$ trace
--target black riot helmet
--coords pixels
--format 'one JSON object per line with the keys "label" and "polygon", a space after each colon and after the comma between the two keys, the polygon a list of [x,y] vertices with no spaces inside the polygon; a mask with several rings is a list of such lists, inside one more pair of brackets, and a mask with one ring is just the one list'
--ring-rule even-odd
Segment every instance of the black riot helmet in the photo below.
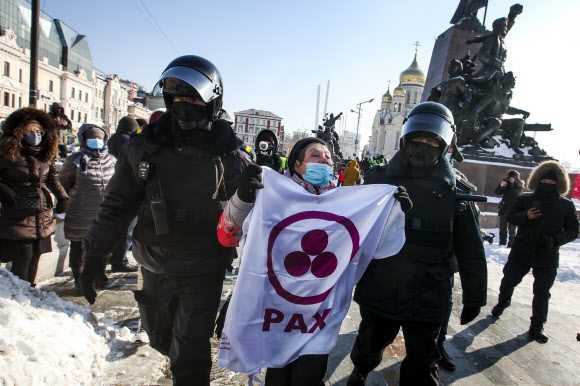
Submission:
{"label": "black riot helmet", "polygon": [[206,104],[206,113],[207,121],[211,123],[218,118],[223,100],[223,85],[221,76],[217,68],[208,60],[198,56],[190,55],[185,55],[175,59],[166,67],[154,89],[153,95],[157,95],[162,90],[165,103],[167,109],[171,110],[175,96],[181,96],[200,97]]}
{"label": "black riot helmet", "polygon": [[455,128],[453,116],[450,110],[442,104],[435,102],[423,102],[413,108],[405,119],[400,142],[401,149],[407,150],[411,140],[416,137],[425,136],[437,139],[439,142],[439,152],[438,157],[441,158],[447,153],[448,149],[452,144],[455,133]]}

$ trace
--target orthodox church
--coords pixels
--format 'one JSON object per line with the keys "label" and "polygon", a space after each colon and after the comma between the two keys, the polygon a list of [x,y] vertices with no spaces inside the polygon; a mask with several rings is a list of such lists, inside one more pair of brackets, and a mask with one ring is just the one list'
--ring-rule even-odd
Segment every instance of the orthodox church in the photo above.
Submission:
{"label": "orthodox church", "polygon": [[382,96],[381,109],[377,111],[373,122],[372,133],[369,144],[367,148],[367,154],[362,154],[365,156],[384,155],[387,159],[391,158],[399,148],[400,137],[404,119],[413,107],[420,103],[426,79],[426,75],[419,66],[417,60],[417,52],[410,66],[400,74],[399,84],[393,91],[392,96],[389,87],[386,93]]}

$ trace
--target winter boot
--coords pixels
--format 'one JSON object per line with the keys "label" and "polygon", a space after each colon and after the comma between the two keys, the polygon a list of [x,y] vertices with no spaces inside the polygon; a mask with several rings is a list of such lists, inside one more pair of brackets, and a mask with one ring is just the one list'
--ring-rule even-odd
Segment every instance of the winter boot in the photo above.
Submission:
{"label": "winter boot", "polygon": [[497,305],[493,307],[491,312],[493,316],[498,318],[503,314],[504,310],[510,306],[511,304],[511,300],[508,300],[504,302],[498,302],[498,304]]}
{"label": "winter boot", "polygon": [[355,366],[347,381],[347,386],[364,386],[368,373],[364,373],[362,372]]}
{"label": "winter boot", "polygon": [[529,337],[533,340],[537,341],[539,343],[547,343],[549,338],[548,337],[544,332],[543,325],[543,323],[535,322],[532,321],[529,331]]}
{"label": "winter boot", "polygon": [[441,367],[449,371],[455,371],[456,367],[452,359],[446,351],[443,344],[442,344],[438,347],[441,357],[441,358],[438,363],[440,367]]}
{"label": "winter boot", "polygon": [[74,268],[70,268],[72,269],[73,279],[74,279],[74,283],[75,291],[76,289],[78,295],[82,296],[82,293],[81,288],[79,282],[80,271]]}

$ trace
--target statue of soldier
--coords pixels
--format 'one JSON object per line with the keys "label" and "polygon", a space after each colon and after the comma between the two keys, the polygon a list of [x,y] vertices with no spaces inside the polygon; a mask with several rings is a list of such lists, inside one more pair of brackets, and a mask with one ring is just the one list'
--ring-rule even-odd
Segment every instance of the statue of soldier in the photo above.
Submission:
{"label": "statue of soldier", "polygon": [[440,96],[438,102],[450,109],[453,114],[455,121],[458,122],[464,119],[465,114],[468,110],[473,95],[473,91],[467,83],[465,78],[462,76],[463,72],[463,66],[462,62],[456,59],[453,59],[448,68],[449,78],[441,84]]}
{"label": "statue of soldier", "polygon": [[[491,90],[481,101],[471,108],[471,117],[476,125],[480,127],[478,135],[473,140],[473,145],[479,145],[482,141],[495,134],[500,128],[503,132],[505,137],[509,138],[510,144],[510,148],[518,154],[524,153],[519,149],[520,141],[524,128],[525,120],[531,115],[527,111],[512,107],[510,105],[513,94],[512,90],[515,86],[515,77],[511,71],[503,75],[500,81],[502,87]],[[502,119],[503,114],[507,114],[512,115],[521,114],[523,118]]]}
{"label": "statue of soldier", "polygon": [[488,81],[494,78],[499,79],[504,73],[504,65],[507,55],[507,50],[504,41],[507,34],[514,25],[516,16],[522,13],[524,7],[519,4],[515,4],[510,7],[510,11],[507,18],[504,17],[496,19],[492,24],[492,32],[486,35],[479,36],[472,40],[468,40],[466,44],[477,43],[482,43],[477,55],[483,66],[475,75],[475,78],[480,77]]}

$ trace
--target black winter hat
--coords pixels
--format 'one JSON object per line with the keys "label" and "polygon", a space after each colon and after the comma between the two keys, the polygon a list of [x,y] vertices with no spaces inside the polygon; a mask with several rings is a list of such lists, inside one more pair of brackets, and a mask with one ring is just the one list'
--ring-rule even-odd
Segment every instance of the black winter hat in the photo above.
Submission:
{"label": "black winter hat", "polygon": [[300,140],[294,145],[289,155],[287,164],[292,176],[295,172],[294,166],[300,154],[310,145],[314,143],[319,143],[324,145],[328,147],[327,143],[320,139],[315,137],[308,137]]}
{"label": "black winter hat", "polygon": [[521,174],[517,171],[515,170],[512,170],[508,171],[508,175],[507,173],[508,178],[513,177],[517,179],[519,179],[520,175]]}
{"label": "black winter hat", "polygon": [[100,137],[104,140],[106,138],[107,134],[104,129],[101,128],[95,125],[92,125],[92,126],[85,130],[84,130],[82,134],[84,139],[91,138]]}
{"label": "black winter hat", "polygon": [[117,126],[117,130],[128,132],[130,133],[139,129],[139,125],[136,120],[131,117],[127,116],[123,116],[119,121]]}
{"label": "black winter hat", "polygon": [[549,170],[539,178],[542,179],[548,179],[553,181],[558,182],[558,178],[557,173],[553,170]]}

